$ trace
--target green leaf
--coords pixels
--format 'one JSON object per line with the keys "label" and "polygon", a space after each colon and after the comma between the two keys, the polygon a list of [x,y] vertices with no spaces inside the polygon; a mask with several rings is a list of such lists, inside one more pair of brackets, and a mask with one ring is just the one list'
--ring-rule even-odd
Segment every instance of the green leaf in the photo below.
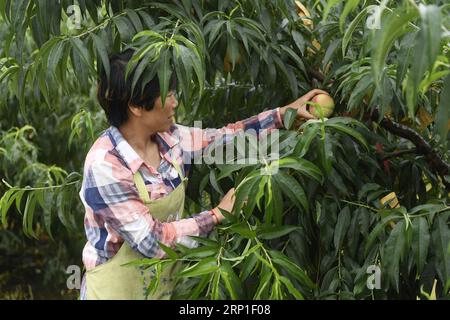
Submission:
{"label": "green leaf", "polygon": [[343,1],[341,0],[330,0],[326,2],[326,5],[323,11],[323,19],[321,20],[325,21],[327,18],[330,11],[332,7],[336,6],[339,3]]}
{"label": "green leaf", "polygon": [[35,210],[36,198],[34,192],[29,192],[27,198],[24,211],[23,222],[23,229],[25,234],[29,237],[33,237],[37,239],[37,237],[34,231],[33,230],[33,219]]}
{"label": "green leaf", "polygon": [[217,165],[218,169],[219,167],[220,172],[217,176],[217,181],[218,181],[226,177],[229,177],[231,174],[232,173],[241,169],[245,167],[251,166],[251,164],[226,164],[222,165]]}
{"label": "green leaf", "polygon": [[296,45],[300,51],[302,55],[304,55],[305,47],[306,44],[304,39],[301,33],[295,30],[292,30],[292,37]]}
{"label": "green leaf", "polygon": [[288,54],[296,63],[299,69],[305,74],[307,73],[303,62],[299,56],[290,48],[288,46],[282,45],[279,47]]}
{"label": "green leaf", "polygon": [[248,277],[248,276],[254,272],[256,264],[257,264],[258,260],[258,258],[256,254],[251,254],[247,259],[246,258],[242,264],[241,274],[240,272],[239,279],[240,277],[241,281],[245,281]]}
{"label": "green leaf", "polygon": [[137,13],[135,11],[128,8],[125,8],[124,11],[128,15],[129,19],[133,25],[136,31],[138,32],[142,31],[143,27],[139,17]]}
{"label": "green leaf", "polygon": [[[234,71],[239,53],[239,44],[236,38],[230,34],[227,37],[227,50],[229,54],[231,59],[232,69]],[[232,22],[228,21],[226,23],[228,29],[231,28]],[[230,30],[229,33],[231,32]]]}
{"label": "green leaf", "polygon": [[439,276],[442,282],[444,287],[444,291],[446,292],[450,289],[448,279],[450,279],[450,256],[448,252],[450,243],[450,231],[448,225],[448,215],[441,214],[435,218],[432,234],[432,246],[434,249],[437,258],[436,265],[436,269]]}
{"label": "green leaf", "polygon": [[237,233],[246,238],[251,239],[255,238],[256,237],[256,233],[254,230],[250,229],[246,221],[237,224],[230,227],[230,230]]}
{"label": "green leaf", "polygon": [[257,237],[261,239],[268,240],[279,238],[288,234],[295,230],[301,229],[300,227],[296,226],[288,226],[284,225],[286,226],[273,227],[275,226],[270,226],[257,229]]}
{"label": "green leaf", "polygon": [[313,290],[316,286],[307,274],[298,266],[294,263],[285,255],[279,251],[270,250],[269,253],[273,258],[273,262],[281,267],[285,270],[296,279],[303,285],[307,287],[309,290]]}
{"label": "green leaf", "polygon": [[302,294],[297,290],[289,279],[283,276],[280,276],[279,279],[285,286],[292,295],[298,300],[304,300],[304,298]]}
{"label": "green leaf", "polygon": [[211,290],[211,297],[213,300],[217,300],[219,299],[220,291],[220,283],[221,273],[219,272],[215,272],[213,275],[211,282],[212,283]]}
{"label": "green leaf", "polygon": [[[378,223],[368,236],[367,241],[365,247],[365,254],[367,255],[377,237],[379,236],[381,232],[385,230],[386,225],[391,221],[395,221],[394,220],[403,218],[404,217],[397,214],[393,214],[385,217],[379,222]],[[399,211],[397,210],[393,210],[394,212]]]}
{"label": "green leaf", "polygon": [[[259,175],[250,175],[245,178],[237,187],[235,191],[236,200],[233,209],[234,213],[239,215],[245,200],[249,195],[255,188],[259,188],[259,184],[261,177],[258,172],[255,172]],[[249,206],[251,202],[256,199],[249,198],[249,203],[246,205]]]}
{"label": "green leaf", "polygon": [[348,110],[352,110],[359,107],[363,101],[364,97],[369,94],[373,89],[373,75],[370,73],[365,74],[353,89],[350,96],[348,103]]}
{"label": "green leaf", "polygon": [[448,124],[450,120],[449,104],[450,98],[450,76],[446,76],[443,87],[440,93],[440,100],[437,112],[435,118],[436,125],[435,126],[435,132],[439,137],[439,144],[445,149],[446,149],[448,141],[447,137],[448,133]]}
{"label": "green leaf", "polygon": [[0,13],[4,20],[10,23],[10,0],[0,0]]}
{"label": "green leaf", "polygon": [[150,30],[145,30],[138,33],[133,37],[132,41],[135,41],[143,37],[148,37],[152,39],[152,40],[154,39],[164,41],[164,36],[154,31]]}
{"label": "green leaf", "polygon": [[18,65],[14,65],[9,67],[0,75],[0,82],[2,81],[9,76],[14,74],[20,71],[20,67]]}
{"label": "green leaf", "polygon": [[346,50],[352,38],[352,36],[356,28],[359,24],[365,17],[367,13],[367,11],[372,11],[375,6],[371,5],[371,6],[366,7],[362,10],[359,13],[352,21],[346,30],[342,41],[342,55],[345,57]]}
{"label": "green leaf", "polygon": [[413,215],[420,212],[425,212],[430,215],[435,213],[440,210],[445,208],[445,205],[441,203],[437,204],[433,203],[429,203],[427,204],[419,205],[414,207],[409,210],[409,214],[412,215]]}
{"label": "green leaf", "polygon": [[67,205],[67,193],[63,187],[58,193],[54,193],[54,197],[56,197],[56,203],[58,210],[58,217],[61,222],[65,227],[69,229],[71,227],[67,216],[67,209],[66,211]]}
{"label": "green leaf", "polygon": [[426,262],[426,260],[428,253],[430,241],[429,227],[426,219],[422,217],[414,219],[412,223],[412,250],[415,257],[416,264],[417,268],[417,273],[421,274]]}
{"label": "green leaf", "polygon": [[142,19],[142,20],[145,24],[145,25],[148,29],[152,28],[155,24],[153,18],[146,12],[142,10],[139,10],[138,13]]}
{"label": "green leaf", "polygon": [[375,80],[375,84],[379,84],[383,73],[387,56],[395,40],[404,34],[408,29],[407,27],[409,22],[415,18],[418,14],[417,10],[404,11],[406,10],[399,8],[388,14],[385,19],[383,16],[381,23],[381,28],[376,31],[375,38],[373,42],[372,65]]}
{"label": "green leaf", "polygon": [[322,136],[320,140],[319,141],[319,155],[321,163],[327,174],[331,174],[330,173],[332,169],[333,155],[333,146],[330,137],[326,134],[324,134],[325,129],[322,129]]}
{"label": "green leaf", "polygon": [[163,107],[165,104],[165,100],[168,93],[169,87],[170,78],[172,73],[172,71],[170,68],[170,59],[169,50],[170,49],[166,48],[161,50],[160,55],[160,62],[157,73],[158,75],[160,88],[161,102]]}
{"label": "green leaf", "polygon": [[211,276],[209,275],[204,275],[192,292],[189,296],[188,300],[198,300],[203,291],[210,282],[211,280]]}
{"label": "green leaf", "polygon": [[350,211],[348,206],[345,206],[340,212],[338,216],[336,227],[334,233],[334,245],[337,250],[339,250],[342,245],[343,240],[348,230],[350,223],[351,216],[350,215]]}
{"label": "green leaf", "polygon": [[5,226],[7,222],[7,213],[13,202],[15,198],[14,196],[16,193],[16,188],[12,188],[5,192],[0,200],[0,206],[1,212],[2,224]]}
{"label": "green leaf", "polygon": [[227,261],[222,260],[221,262],[221,266],[220,270],[221,276],[222,279],[225,284],[225,286],[230,294],[231,299],[234,300],[241,299],[243,295],[243,293],[239,279],[236,275],[231,266],[229,262]]}
{"label": "green leaf", "polygon": [[326,51],[325,55],[323,59],[323,66],[325,66],[329,63],[330,59],[335,55],[336,48],[337,49],[342,42],[341,39],[336,39],[329,45]]}
{"label": "green leaf", "polygon": [[379,184],[375,183],[367,183],[360,187],[360,188],[358,192],[358,200],[360,200],[364,197],[363,196],[367,195],[367,193],[371,191],[380,190],[381,188],[381,186]]}
{"label": "green leaf", "polygon": [[216,176],[215,170],[211,170],[209,176],[209,180],[211,185],[214,189],[216,191],[222,196],[224,195],[224,193],[217,181]]}
{"label": "green leaf", "polygon": [[272,273],[265,268],[266,271],[261,273],[260,280],[254,296],[253,298],[254,300],[258,300],[262,298],[262,295],[268,287],[270,283],[270,281],[272,277]]}
{"label": "green leaf", "polygon": [[267,186],[268,191],[270,187],[271,198],[266,196],[266,207],[264,220],[265,224],[270,225],[274,221],[277,226],[281,226],[283,217],[284,209],[284,204],[281,189],[279,188],[277,183],[272,183],[272,179],[270,176],[269,182]]}
{"label": "green leaf", "polygon": [[327,120],[326,119],[326,124],[334,124],[349,125],[353,125],[358,126],[364,129],[368,130],[366,126],[357,120],[352,118],[346,117],[334,117]]}
{"label": "green leaf", "polygon": [[369,149],[367,143],[364,137],[357,131],[350,127],[339,124],[330,124],[327,122],[325,122],[325,126],[329,128],[333,128],[334,129],[342,132],[352,137],[362,145],[366,148],[367,152]]}
{"label": "green leaf", "polygon": [[[92,1],[86,0],[88,1],[82,1],[85,2],[85,3],[90,16],[95,23],[95,24],[99,24],[98,15],[98,11],[99,1]],[[81,6],[81,3],[80,4]]]}
{"label": "green leaf", "polygon": [[162,250],[172,259],[177,259],[179,256],[173,249],[167,246],[160,242],[158,242],[159,245]]}
{"label": "green leaf", "polygon": [[217,271],[219,267],[217,264],[217,262],[216,258],[206,258],[199,262],[182,270],[179,274],[180,277],[195,277],[211,273]]}
{"label": "green leaf", "polygon": [[[47,68],[47,73],[51,74],[53,75],[61,59],[64,48],[66,42],[63,40],[60,41],[56,42],[51,47],[49,50],[48,61],[47,60],[43,61],[44,65],[43,64],[44,68]],[[49,45],[53,44],[49,42]]]}
{"label": "green leaf", "polygon": [[309,147],[312,141],[317,135],[320,128],[318,124],[314,124],[312,125],[307,127],[303,132],[295,148],[293,153],[299,157],[300,158],[304,157],[309,150]]}
{"label": "green leaf", "polygon": [[[420,38],[426,42],[420,44],[426,48],[426,52],[425,57],[427,60],[426,65],[426,69],[431,70],[438,55],[440,51],[441,43],[441,15],[440,8],[435,5],[427,5],[419,4],[419,9],[421,17],[421,27],[420,34],[424,35]],[[417,58],[423,58],[422,56]]]}
{"label": "green leaf", "polygon": [[[209,47],[212,47],[216,41],[217,40],[221,37],[217,38],[217,35],[219,35],[223,25],[226,21],[222,21],[224,20],[220,21],[211,21],[210,23],[212,27],[210,32],[209,33]],[[205,29],[206,31],[206,26]]]}
{"label": "green leaf", "polygon": [[191,54],[188,48],[181,44],[177,44],[173,52],[175,55],[174,60],[175,70],[177,74],[177,78],[179,79],[183,95],[188,101],[191,94],[190,89],[192,81],[192,75],[193,63],[191,58]]}
{"label": "green leaf", "polygon": [[202,247],[195,248],[190,250],[184,257],[185,258],[202,258],[209,257],[213,255],[215,255],[219,252],[219,248],[216,246],[212,247],[208,246],[200,246]]}
{"label": "green leaf", "polygon": [[21,206],[22,198],[25,193],[28,190],[20,189],[22,190],[17,190],[16,194],[14,196],[15,200],[15,204],[18,211],[23,215],[23,210],[22,212]]}
{"label": "green leaf", "polygon": [[408,84],[406,88],[407,105],[409,117],[413,118],[415,111],[418,91],[425,72],[427,70],[431,71],[440,50],[441,32],[441,15],[439,7],[432,5],[426,6],[420,3],[419,8],[421,19],[421,27],[417,37],[412,60],[413,61],[408,78]]}
{"label": "green leaf", "polygon": [[286,157],[273,164],[279,166],[279,168],[291,168],[301,173],[314,179],[320,183],[323,183],[324,179],[323,175],[320,169],[315,165],[311,162],[305,159],[289,157]]}
{"label": "green leaf", "polygon": [[95,48],[96,48],[97,52],[100,57],[101,61],[107,77],[107,81],[109,82],[110,72],[110,67],[107,49],[104,43],[100,37],[93,33],[92,32],[91,36],[93,40]]}
{"label": "green leaf", "polygon": [[395,226],[386,242],[383,257],[382,257],[385,268],[385,273],[389,279],[390,283],[394,286],[397,292],[399,292],[399,283],[400,267],[400,263],[403,259],[404,253],[405,255],[406,243],[405,224],[404,220],[400,220]]}
{"label": "green leaf", "polygon": [[214,247],[218,247],[219,243],[217,241],[207,238],[199,236],[190,236],[188,237],[195,241],[206,246]]}
{"label": "green leaf", "polygon": [[343,28],[347,17],[358,5],[360,1],[361,0],[347,0],[345,3],[345,5],[343,10],[340,15],[339,20],[339,26],[342,34],[343,31]]}
{"label": "green leaf", "polygon": [[[137,66],[134,71],[131,89],[133,93],[138,82],[142,93],[147,84],[153,79],[157,71],[159,65],[159,61],[153,64],[150,63],[151,57],[150,55],[145,55],[142,59]],[[133,61],[127,65],[127,69],[128,73],[126,71],[126,78],[133,68],[134,68]]]}
{"label": "green leaf", "polygon": [[298,95],[297,80],[294,73],[292,71],[290,66],[285,64],[278,56],[274,55],[272,57],[273,61],[275,64],[285,77],[290,88],[293,97]]}
{"label": "green leaf", "polygon": [[283,118],[283,122],[286,129],[289,130],[294,122],[294,121],[297,116],[297,110],[293,108],[288,108],[285,113]]}
{"label": "green leaf", "polygon": [[[265,193],[266,186],[270,181],[270,177],[265,175],[261,177],[260,182],[258,186],[258,192],[256,192],[255,199],[255,203],[256,203],[259,210],[262,211],[261,204],[261,200]],[[271,189],[269,189],[269,193],[270,194],[266,195],[266,202],[270,202],[271,194]],[[254,195],[252,192],[252,196]]]}
{"label": "green leaf", "polygon": [[189,40],[181,36],[175,35],[173,38],[184,43],[189,50],[187,52],[190,58],[198,82],[199,90],[199,94],[202,94],[204,89],[205,75],[205,71],[203,55],[199,51],[195,45]]}
{"label": "green leaf", "polygon": [[70,41],[73,46],[78,53],[80,57],[81,57],[85,64],[85,66],[89,67],[92,72],[94,71],[92,66],[90,54],[85,45],[79,38],[70,38]]}
{"label": "green leaf", "polygon": [[400,48],[397,54],[398,66],[396,74],[396,89],[398,90],[407,73],[409,69],[410,64],[415,48],[410,44],[415,41],[416,35],[415,33],[408,33],[402,39],[399,44]]}
{"label": "green leaf", "polygon": [[[120,17],[115,17],[112,19],[117,29],[118,30],[122,41],[126,41],[130,40],[135,32],[133,27],[127,18],[122,16],[118,16]],[[144,31],[145,32],[149,30]]]}
{"label": "green leaf", "polygon": [[299,209],[304,209],[307,213],[309,210],[309,206],[307,198],[305,193],[303,189],[299,183],[291,176],[279,170],[278,174],[274,175],[274,179],[281,189],[285,195],[287,195],[290,199]]}
{"label": "green leaf", "polygon": [[42,199],[39,195],[38,199],[41,206],[43,210],[43,214],[44,226],[49,235],[52,240],[53,236],[51,231],[52,215],[52,203],[51,203],[53,196],[53,194],[49,192],[43,192],[45,191],[41,192],[42,196]]}

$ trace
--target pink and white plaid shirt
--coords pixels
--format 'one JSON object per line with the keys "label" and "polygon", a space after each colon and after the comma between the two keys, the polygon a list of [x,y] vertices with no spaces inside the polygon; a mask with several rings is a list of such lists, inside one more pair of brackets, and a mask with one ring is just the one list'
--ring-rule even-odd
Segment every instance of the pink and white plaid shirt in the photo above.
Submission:
{"label": "pink and white plaid shirt", "polygon": [[193,243],[188,236],[207,236],[217,222],[211,211],[205,211],[181,220],[169,222],[161,222],[154,218],[139,197],[133,178],[134,173],[138,171],[142,174],[151,199],[158,199],[167,195],[181,183],[180,177],[171,162],[176,160],[186,175],[190,167],[191,160],[196,152],[203,150],[219,139],[226,141],[240,131],[254,129],[257,133],[261,130],[280,128],[282,124],[279,108],[262,113],[219,129],[202,129],[174,124],[168,132],[158,133],[156,137],[162,160],[158,168],[147,165],[127,142],[117,128],[111,126],[97,139],[86,156],[83,181],[80,196],[86,211],[84,223],[87,241],[83,251],[83,262],[87,271],[111,259],[118,251],[125,240],[134,249],[146,257],[163,257],[165,253],[159,246],[158,241],[173,248],[176,243],[188,245]]}

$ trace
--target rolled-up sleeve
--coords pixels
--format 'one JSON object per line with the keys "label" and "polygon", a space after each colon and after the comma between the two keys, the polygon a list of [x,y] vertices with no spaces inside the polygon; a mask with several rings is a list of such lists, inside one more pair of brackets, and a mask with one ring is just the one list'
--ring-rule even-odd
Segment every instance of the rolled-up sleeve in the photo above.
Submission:
{"label": "rolled-up sleeve", "polygon": [[183,151],[189,153],[193,158],[194,154],[207,148],[215,142],[220,141],[224,143],[228,142],[238,133],[252,131],[258,139],[262,131],[269,132],[274,129],[282,128],[283,124],[280,112],[280,108],[265,111],[246,119],[231,123],[221,128],[205,128],[178,126],[180,133],[179,135],[181,140]]}

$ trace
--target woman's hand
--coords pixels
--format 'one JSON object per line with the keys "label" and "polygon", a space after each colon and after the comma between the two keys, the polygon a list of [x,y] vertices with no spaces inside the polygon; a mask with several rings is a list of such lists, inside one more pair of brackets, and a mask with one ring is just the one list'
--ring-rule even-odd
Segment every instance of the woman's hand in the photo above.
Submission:
{"label": "woman's hand", "polygon": [[306,102],[310,101],[313,97],[319,94],[325,94],[329,95],[327,92],[319,89],[315,89],[310,91],[295,101],[291,103],[290,104],[280,108],[280,113],[283,118],[285,113],[288,108],[292,108],[297,110],[297,117],[303,118],[308,120],[311,119],[315,119],[317,118],[307,111],[307,107]]}
{"label": "woman's hand", "polygon": [[213,209],[212,210],[217,219],[219,223],[224,219],[224,217],[220,211],[219,208],[228,212],[232,212],[233,207],[235,202],[235,188],[231,188],[225,195],[220,202],[218,206]]}

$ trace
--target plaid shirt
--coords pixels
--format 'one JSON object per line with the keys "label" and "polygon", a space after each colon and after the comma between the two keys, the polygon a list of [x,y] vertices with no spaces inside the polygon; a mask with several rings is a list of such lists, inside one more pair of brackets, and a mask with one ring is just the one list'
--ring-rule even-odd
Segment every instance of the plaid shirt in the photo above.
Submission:
{"label": "plaid shirt", "polygon": [[266,111],[245,120],[230,124],[220,129],[201,129],[174,124],[168,132],[158,133],[156,139],[161,156],[161,163],[157,169],[147,165],[128,143],[116,127],[110,127],[97,139],[86,156],[82,188],[80,194],[85,210],[84,223],[87,241],[83,251],[83,262],[87,271],[111,259],[118,251],[125,241],[135,250],[147,257],[164,257],[165,253],[158,245],[158,241],[173,248],[176,243],[195,246],[188,236],[207,236],[217,222],[212,211],[205,211],[184,219],[168,222],[161,222],[153,218],[148,208],[140,199],[133,178],[134,172],[139,171],[142,175],[151,199],[155,200],[167,195],[182,182],[171,161],[178,161],[185,177],[190,167],[191,160],[198,151],[203,150],[219,139],[226,141],[240,131],[252,129],[258,132],[262,129],[270,129],[280,128],[282,124],[279,108],[272,110]]}

